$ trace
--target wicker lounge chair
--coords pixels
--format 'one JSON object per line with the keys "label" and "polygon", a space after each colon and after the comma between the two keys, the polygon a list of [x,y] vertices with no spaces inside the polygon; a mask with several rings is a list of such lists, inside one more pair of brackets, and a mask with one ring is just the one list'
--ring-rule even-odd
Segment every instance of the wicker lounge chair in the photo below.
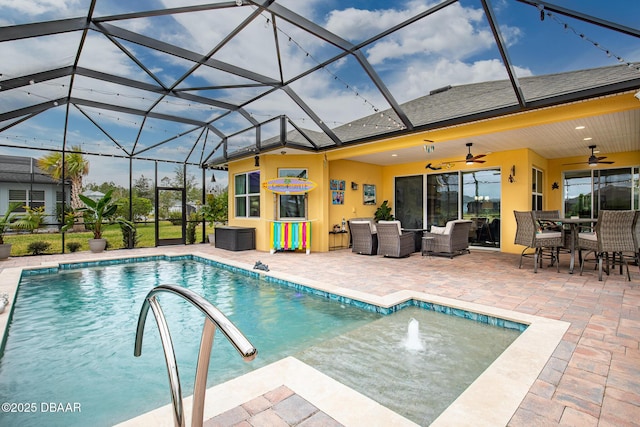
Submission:
{"label": "wicker lounge chair", "polygon": [[[551,261],[552,266],[559,258],[559,248],[564,245],[563,233],[559,231],[546,231],[538,230],[538,226],[535,219],[535,214],[531,211],[514,211],[517,226],[515,239],[514,243],[525,246],[521,254],[519,268],[522,266],[522,259],[525,257],[533,256],[534,260],[534,273],[537,273],[538,266],[542,266],[543,257],[548,257]],[[534,248],[534,254],[525,252],[530,248]],[[545,255],[545,248],[550,251],[548,255]],[[556,265],[559,272],[559,261]]]}
{"label": "wicker lounge chair", "polygon": [[431,245],[431,255],[446,256],[452,258],[457,255],[469,253],[469,233],[474,221],[466,220],[451,220],[446,223],[445,227],[432,226],[430,232],[426,232],[423,236],[433,238]]}
{"label": "wicker lounge chair", "polygon": [[379,221],[376,226],[378,237],[378,254],[388,257],[395,257],[397,258],[410,256],[415,250],[415,238],[413,232],[402,234],[399,221]]}
{"label": "wicker lounge chair", "polygon": [[352,252],[368,255],[377,255],[378,239],[373,220],[350,220],[348,223],[350,231],[352,243]]}
{"label": "wicker lounge chair", "polygon": [[606,259],[606,264],[605,272],[609,275],[609,254],[613,257],[614,263],[617,256],[619,256],[621,264],[620,269],[622,274],[622,263],[626,266],[628,280],[631,280],[628,265],[626,258],[631,257],[635,259],[637,254],[638,249],[635,237],[635,223],[637,219],[637,215],[636,211],[630,210],[600,210],[594,232],[578,234],[578,244],[581,251],[586,250],[587,252],[582,259],[580,272],[581,276],[588,253],[593,253],[598,266],[599,273],[598,278],[602,282],[603,262],[603,258]]}

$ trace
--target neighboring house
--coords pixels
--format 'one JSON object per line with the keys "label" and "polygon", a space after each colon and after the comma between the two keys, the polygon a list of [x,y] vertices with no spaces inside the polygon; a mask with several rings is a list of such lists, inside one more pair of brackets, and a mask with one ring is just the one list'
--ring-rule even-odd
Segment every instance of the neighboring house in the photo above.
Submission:
{"label": "neighboring house", "polygon": [[[0,213],[4,213],[8,207],[10,203],[17,202],[33,208],[44,206],[46,215],[45,223],[50,224],[57,224],[56,211],[62,208],[63,192],[63,185],[52,178],[37,166],[37,160],[29,157],[13,156],[6,156],[0,155]],[[67,204],[70,199],[70,184],[66,183],[64,191]],[[24,206],[15,212],[25,212]]]}

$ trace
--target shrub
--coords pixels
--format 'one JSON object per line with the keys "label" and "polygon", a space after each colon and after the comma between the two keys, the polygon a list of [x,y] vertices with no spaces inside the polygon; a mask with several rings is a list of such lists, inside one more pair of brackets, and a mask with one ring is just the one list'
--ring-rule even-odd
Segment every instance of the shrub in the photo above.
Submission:
{"label": "shrub", "polygon": [[81,245],[79,242],[68,242],[66,245],[67,249],[72,253],[77,251],[80,249]]}
{"label": "shrub", "polygon": [[182,225],[182,212],[178,211],[170,211],[168,217],[169,221],[175,226]]}
{"label": "shrub", "polygon": [[189,215],[189,221],[186,228],[186,240],[187,244],[194,244],[196,239],[196,228],[199,223],[200,218],[198,213],[194,212]]}
{"label": "shrub", "polygon": [[39,255],[44,253],[50,248],[51,244],[51,243],[43,241],[37,241],[30,243],[26,249],[34,255]]}
{"label": "shrub", "polygon": [[137,232],[137,228],[135,226],[131,227],[126,227],[121,224],[120,227],[122,235],[122,239],[123,247],[130,249],[134,248],[139,242],[139,240]]}

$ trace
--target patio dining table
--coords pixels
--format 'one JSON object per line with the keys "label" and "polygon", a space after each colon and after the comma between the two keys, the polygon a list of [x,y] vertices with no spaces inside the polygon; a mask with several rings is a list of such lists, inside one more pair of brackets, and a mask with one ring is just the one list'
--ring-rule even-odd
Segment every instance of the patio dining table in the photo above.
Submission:
{"label": "patio dining table", "polygon": [[564,228],[564,225],[569,225],[570,231],[570,259],[569,274],[573,274],[574,269],[575,265],[575,260],[576,246],[578,234],[578,228],[580,225],[589,224],[594,225],[597,221],[597,219],[591,218],[569,218],[545,217],[543,216],[536,218],[540,220],[551,221],[561,224]]}

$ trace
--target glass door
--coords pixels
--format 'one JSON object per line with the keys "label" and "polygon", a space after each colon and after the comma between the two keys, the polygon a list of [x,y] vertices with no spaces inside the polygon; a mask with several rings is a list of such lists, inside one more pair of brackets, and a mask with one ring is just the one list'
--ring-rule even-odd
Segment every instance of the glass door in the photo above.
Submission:
{"label": "glass door", "polygon": [[470,245],[474,246],[495,247],[500,247],[501,175],[499,168],[478,171],[462,172],[462,218],[473,221],[470,233]]}
{"label": "glass door", "polygon": [[162,187],[156,187],[155,223],[156,246],[173,245],[186,243],[186,193],[184,188]]}

